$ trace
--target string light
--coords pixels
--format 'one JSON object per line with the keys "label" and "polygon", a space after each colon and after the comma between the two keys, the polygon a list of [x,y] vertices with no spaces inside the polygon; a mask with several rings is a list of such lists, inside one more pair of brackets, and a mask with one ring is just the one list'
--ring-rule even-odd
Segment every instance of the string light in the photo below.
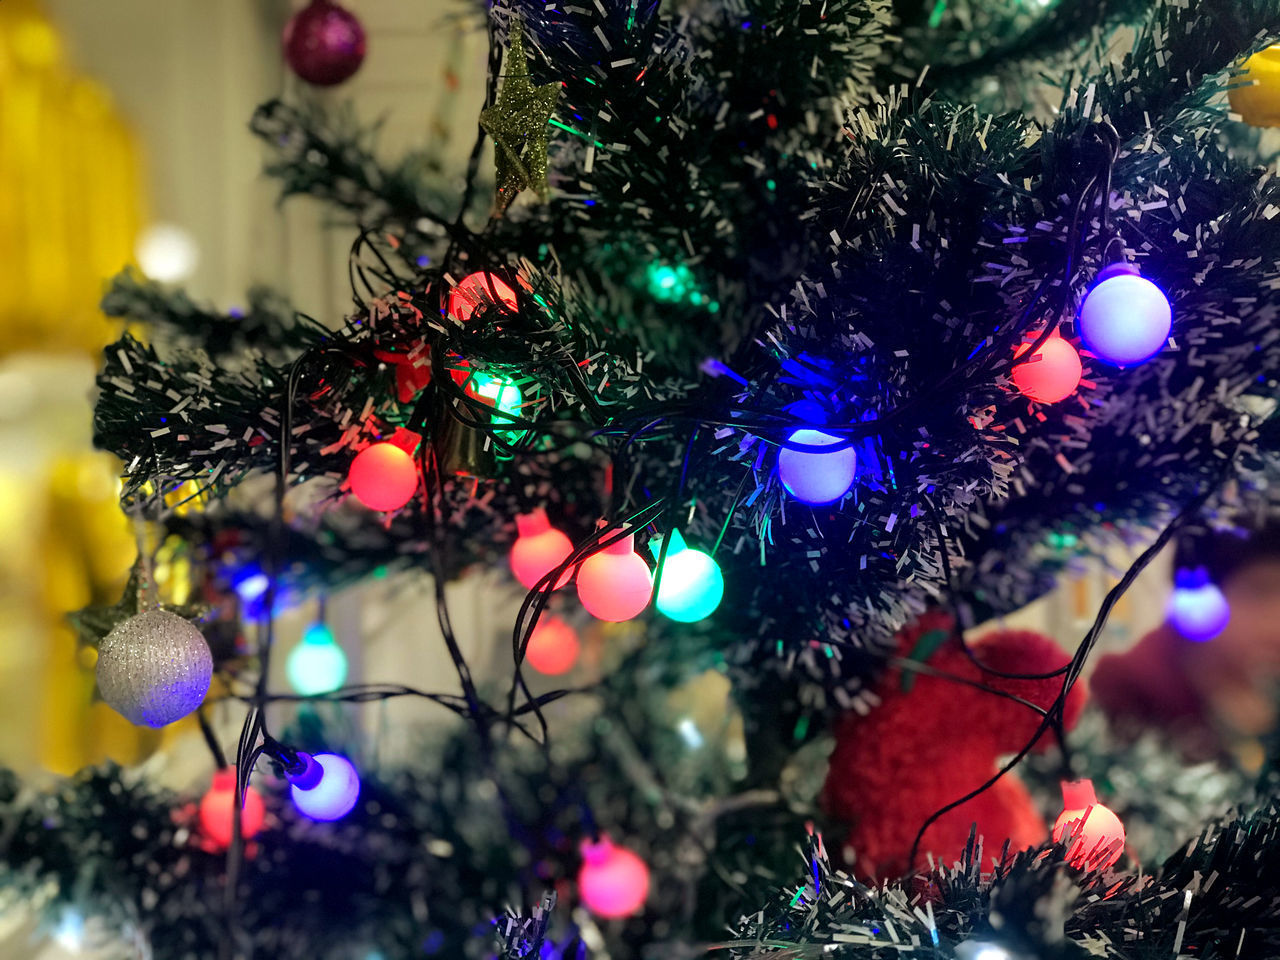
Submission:
{"label": "string light", "polygon": [[597,841],[584,841],[580,847],[584,861],[578,875],[578,888],[583,902],[593,913],[606,918],[619,918],[638,913],[647,898],[650,882],[650,872],[646,863],[628,848],[613,844],[607,836],[603,836]]}
{"label": "string light", "polygon": [[418,472],[412,456],[402,448],[392,443],[384,441],[372,444],[357,454],[350,465],[348,479],[352,493],[360,503],[373,510],[392,511],[401,508],[413,497],[418,485]]}
{"label": "string light", "polygon": [[[800,428],[791,432],[778,456],[778,474],[783,487],[796,499],[812,505],[822,505],[841,500],[852,485],[856,475],[857,459],[855,451],[847,441],[837,436],[812,428]],[[841,444],[840,449],[825,453],[812,450],[802,450],[795,447],[823,447]]]}
{"label": "string light", "polygon": [[450,291],[447,310],[449,316],[461,322],[468,322],[481,306],[496,303],[510,312],[516,312],[518,305],[514,290],[506,283],[494,274],[481,271],[467,275]]}
{"label": "string light", "polygon": [[300,695],[310,696],[328,693],[341,687],[345,681],[348,671],[347,657],[328,626],[322,623],[316,623],[307,628],[301,640],[290,653],[286,662],[286,674],[291,687]]}
{"label": "string light", "polygon": [[598,619],[615,622],[630,620],[644,610],[652,595],[652,576],[646,563],[634,550],[634,535],[628,534],[586,559],[580,567],[577,578],[577,590],[580,602],[589,613]]}
{"label": "string light", "polygon": [[1196,642],[1206,642],[1220,635],[1227,626],[1230,619],[1230,607],[1221,590],[1211,582],[1207,573],[1202,567],[1194,570],[1179,570],[1175,576],[1175,587],[1166,610],[1168,621],[1184,638]]}
{"label": "string light", "polygon": [[[563,563],[573,553],[573,546],[567,535],[551,526],[545,511],[539,509],[527,514],[516,517],[518,536],[509,555],[509,564],[516,579],[527,589],[533,589],[541,579]],[[572,569],[567,569],[555,583],[554,589],[558,589],[566,584],[572,576]]]}
{"label": "string light", "polygon": [[[663,561],[655,605],[661,614],[680,622],[697,622],[709,616],[720,604],[724,591],[724,581],[720,568],[713,558],[703,551],[689,548],[678,530],[670,532],[666,555]],[[654,538],[648,545],[655,559],[661,556],[662,539]]]}
{"label": "string light", "polygon": [[1098,803],[1091,779],[1083,779],[1075,782],[1063,781],[1062,788],[1064,809],[1055,822],[1052,833],[1053,842],[1065,842],[1068,847],[1066,858],[1069,863],[1081,870],[1097,870],[1111,866],[1120,859],[1125,839],[1125,831],[1122,823],[1112,810]]}
{"label": "string light", "polygon": [[[1055,332],[1027,360],[1014,366],[1011,373],[1012,382],[1017,389],[1031,400],[1046,403],[1056,403],[1071,395],[1076,390],[1083,372],[1079,354],[1073,346]],[[1019,346],[1014,358],[1024,356],[1032,344],[1027,343]]]}
{"label": "string light", "polygon": [[1127,263],[1112,264],[1099,273],[1096,282],[1081,305],[1078,320],[1080,334],[1086,347],[1101,360],[1117,366],[1127,366],[1141,363],[1158,353],[1166,343],[1171,329],[1172,313],[1168,299],[1158,286],[1140,275],[1137,268]]}
{"label": "string light", "polygon": [[324,753],[311,756],[304,754],[297,755],[307,766],[301,774],[290,775],[292,800],[300,813],[309,819],[323,822],[341,819],[355,807],[360,791],[360,781],[354,766],[345,758],[335,754]]}
{"label": "string light", "polygon": [[[198,815],[202,833],[216,849],[225,850],[230,846],[233,837],[236,782],[236,768],[229,767],[215,772],[210,787],[199,804]],[[246,788],[241,813],[241,835],[246,841],[257,835],[264,825],[266,813],[264,801],[259,793],[250,786]]]}

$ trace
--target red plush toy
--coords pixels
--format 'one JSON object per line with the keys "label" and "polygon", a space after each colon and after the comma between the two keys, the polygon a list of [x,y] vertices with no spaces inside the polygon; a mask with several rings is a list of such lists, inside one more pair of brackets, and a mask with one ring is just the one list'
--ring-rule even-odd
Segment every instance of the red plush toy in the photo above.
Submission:
{"label": "red plush toy", "polygon": [[[849,825],[846,843],[856,874],[881,879],[899,877],[924,863],[907,864],[915,834],[930,815],[987,781],[997,770],[997,758],[1018,752],[1031,739],[1042,717],[1018,702],[944,678],[895,669],[888,672],[876,689],[882,703],[866,716],[850,713],[839,721],[822,799],[827,813]],[[1023,784],[1008,774],[987,791],[941,817],[926,832],[918,857],[933,853],[935,861],[948,864],[960,858],[975,821],[987,855],[997,855],[1006,837],[1015,851],[1047,841],[1049,832]],[[1062,679],[1011,680],[980,670],[966,655],[952,635],[952,620],[945,614],[927,614],[899,634],[899,656],[926,662],[929,668],[1010,693],[1047,709],[1060,694]],[[1050,638],[1030,631],[1001,631],[985,636],[971,645],[979,661],[1002,673],[1045,673],[1064,665],[1068,659]],[[1064,717],[1068,728],[1074,724],[1087,696],[1079,683],[1068,696]]]}

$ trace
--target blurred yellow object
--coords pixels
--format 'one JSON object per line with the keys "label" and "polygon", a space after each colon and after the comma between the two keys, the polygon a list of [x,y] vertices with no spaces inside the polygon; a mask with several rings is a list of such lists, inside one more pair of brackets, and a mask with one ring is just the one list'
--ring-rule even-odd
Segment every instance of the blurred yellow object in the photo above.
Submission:
{"label": "blurred yellow object", "polygon": [[0,315],[0,375],[7,403],[0,415],[0,533],[6,545],[0,564],[0,763],[68,772],[108,756],[124,762],[138,761],[160,743],[162,735],[136,729],[93,699],[94,675],[65,619],[66,612],[117,595],[135,552],[134,536],[118,505],[118,463],[87,448],[91,411],[86,400],[89,357],[117,334],[97,308],[106,280],[130,261],[141,210],[138,155],[134,140],[103,89],[69,69],[59,35],[36,0],[0,1]]}
{"label": "blurred yellow object", "polygon": [[60,39],[35,0],[6,0],[0,4],[0,184],[0,354],[32,350],[98,350],[115,335],[97,308],[106,280],[130,261],[139,223],[140,205],[137,150],[132,136],[115,111],[108,93],[90,80],[74,75],[63,61]]}
{"label": "blurred yellow object", "polygon": [[1244,64],[1245,75],[1240,81],[1242,85],[1231,88],[1228,93],[1231,108],[1248,124],[1259,127],[1280,126],[1280,44],[1262,50],[1248,58]]}

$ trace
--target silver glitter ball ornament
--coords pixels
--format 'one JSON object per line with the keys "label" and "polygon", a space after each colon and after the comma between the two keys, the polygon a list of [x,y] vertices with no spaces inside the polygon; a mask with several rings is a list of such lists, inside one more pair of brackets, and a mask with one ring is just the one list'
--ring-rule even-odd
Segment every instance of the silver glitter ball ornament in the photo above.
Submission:
{"label": "silver glitter ball ornament", "polygon": [[139,614],[117,625],[98,645],[97,684],[103,700],[132,723],[158,729],[191,713],[201,704],[209,688],[213,666],[211,651],[201,632],[190,622],[170,612],[154,609]]}

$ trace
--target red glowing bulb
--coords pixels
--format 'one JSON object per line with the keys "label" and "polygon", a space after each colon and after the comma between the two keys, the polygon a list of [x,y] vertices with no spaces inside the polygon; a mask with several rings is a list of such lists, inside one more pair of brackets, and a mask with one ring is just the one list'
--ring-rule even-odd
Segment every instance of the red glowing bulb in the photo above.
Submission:
{"label": "red glowing bulb", "polygon": [[[544,510],[536,510],[532,513],[516,517],[518,536],[509,556],[510,567],[517,580],[527,589],[532,589],[541,579],[563,563],[573,552],[572,543],[564,533],[552,527]],[[553,587],[558,589],[566,584],[572,576],[572,570],[567,568]]]}
{"label": "red glowing bulb", "polygon": [[448,304],[448,315],[461,322],[467,322],[481,306],[496,302],[511,312],[517,312],[517,302],[514,290],[494,274],[483,272],[475,272],[462,279],[450,292]]}
{"label": "red glowing bulb", "polygon": [[632,915],[640,911],[647,897],[650,881],[650,869],[639,856],[626,848],[614,845],[607,836],[602,836],[598,842],[584,841],[581,846],[584,861],[578,875],[578,887],[582,901],[593,913],[606,918],[617,918]]}
{"label": "red glowing bulb", "polygon": [[[1072,345],[1055,333],[1051,336],[1024,362],[1013,367],[1011,378],[1016,388],[1031,400],[1047,403],[1055,403],[1071,395],[1077,387],[1082,375],[1082,364],[1078,353]],[[1015,359],[1026,353],[1031,344],[1022,344],[1015,353]]]}
{"label": "red glowing bulb", "polygon": [[349,472],[349,481],[352,492],[362,504],[373,510],[388,511],[399,509],[413,497],[418,485],[418,473],[412,455],[391,442],[377,442],[362,450],[352,461]]}
{"label": "red glowing bulb", "polygon": [[[232,766],[214,773],[210,788],[199,803],[199,820],[202,832],[217,849],[226,850],[232,842],[236,778],[236,771]],[[241,815],[242,838],[249,840],[261,830],[265,820],[265,806],[261,796],[250,786],[246,790]]]}
{"label": "red glowing bulb", "polygon": [[1123,824],[1113,811],[1098,803],[1091,780],[1084,780],[1062,783],[1064,809],[1055,822],[1051,836],[1055,842],[1066,842],[1068,846],[1066,858],[1069,863],[1082,870],[1096,870],[1111,866],[1118,860],[1123,850],[1125,835]]}
{"label": "red glowing bulb", "polygon": [[647,564],[634,550],[634,536],[629,534],[584,560],[577,574],[578,596],[584,608],[597,619],[615,622],[630,620],[644,610],[648,604],[652,593],[652,575]]}
{"label": "red glowing bulb", "polygon": [[580,650],[580,644],[574,629],[558,617],[552,616],[540,623],[530,637],[526,650],[526,662],[540,673],[551,676],[563,674],[574,666]]}

